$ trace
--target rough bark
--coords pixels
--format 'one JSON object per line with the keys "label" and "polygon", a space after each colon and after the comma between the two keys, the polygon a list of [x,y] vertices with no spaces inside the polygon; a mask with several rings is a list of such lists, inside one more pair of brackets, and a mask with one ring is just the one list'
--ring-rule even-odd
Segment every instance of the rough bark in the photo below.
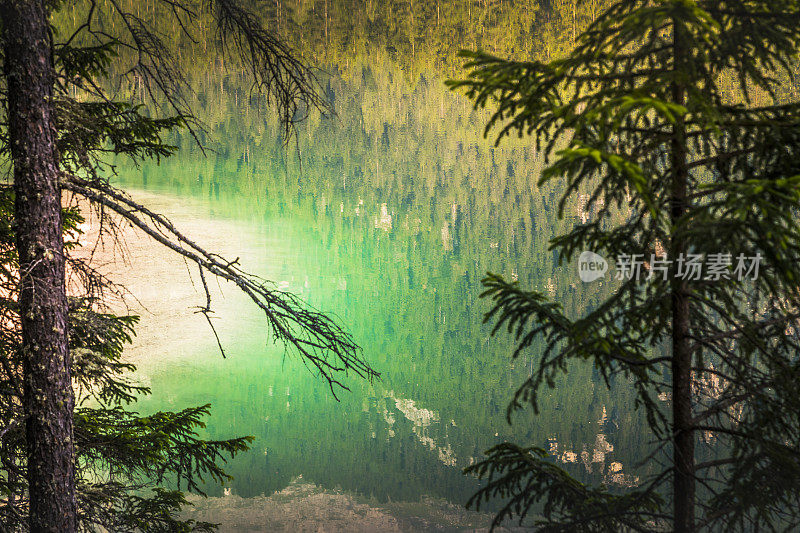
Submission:
{"label": "rough bark", "polygon": [[[672,360],[671,364],[672,382],[673,459],[674,467],[673,499],[674,531],[681,533],[694,532],[695,510],[694,432],[692,428],[691,368],[690,325],[689,287],[686,282],[673,277],[671,302],[672,322]],[[688,177],[685,123],[682,117],[677,119],[673,129],[671,152],[672,183],[671,190],[671,219],[674,226],[686,211]],[[682,35],[684,30],[678,21],[674,21],[674,69],[681,70],[686,55]],[[682,238],[673,235],[671,252],[673,259],[686,252],[686,244]],[[678,104],[684,104],[685,89],[677,80],[672,87],[673,101]]]}
{"label": "rough bark", "polygon": [[21,316],[27,453],[31,532],[75,532],[76,509],[72,419],[74,404],[67,339],[67,306],[58,166],[53,113],[53,72],[47,8],[44,0],[7,0],[0,2],[5,75],[7,81],[8,121],[15,193],[16,244],[19,255],[21,284],[19,302]]}

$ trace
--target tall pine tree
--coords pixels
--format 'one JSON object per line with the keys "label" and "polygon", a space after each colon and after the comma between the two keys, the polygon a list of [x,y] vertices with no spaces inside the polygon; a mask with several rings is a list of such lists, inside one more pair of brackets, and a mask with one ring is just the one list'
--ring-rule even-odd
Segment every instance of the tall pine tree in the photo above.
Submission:
{"label": "tall pine tree", "polygon": [[[800,196],[800,105],[780,91],[794,79],[800,32],[800,3],[795,0],[627,0],[613,3],[581,36],[569,56],[553,61],[512,61],[470,52],[468,80],[450,82],[473,98],[476,106],[498,106],[486,129],[499,128],[498,142],[508,134],[529,135],[548,158],[541,180],[563,179],[561,210],[577,196],[595,216],[552,240],[552,247],[565,263],[587,249],[619,262],[615,273],[621,278],[607,299],[580,317],[566,316],[557,302],[491,274],[483,281],[494,306],[485,318],[516,336],[516,355],[530,350],[538,360],[532,375],[517,391],[507,414],[530,403],[536,410],[538,397],[575,363],[590,361],[606,380],[619,373],[631,381],[657,444],[651,460],[666,467],[626,494],[586,486],[573,479],[539,448],[504,443],[488,451],[488,458],[467,470],[489,481],[471,500],[474,505],[495,497],[506,498],[495,523],[513,517],[534,522],[543,530],[583,531],[796,528],[800,520],[800,424],[798,337],[800,234],[797,215]],[[696,274],[690,263],[706,269]],[[631,275],[638,264],[643,276]]]}

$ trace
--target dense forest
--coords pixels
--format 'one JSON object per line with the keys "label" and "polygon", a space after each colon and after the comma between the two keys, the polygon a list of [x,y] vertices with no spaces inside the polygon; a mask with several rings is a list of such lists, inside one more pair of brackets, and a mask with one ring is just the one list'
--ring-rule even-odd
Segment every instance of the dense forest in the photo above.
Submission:
{"label": "dense forest", "polygon": [[[460,49],[479,49],[505,56],[552,58],[561,55],[572,46],[580,31],[597,16],[603,6],[601,0],[527,1],[497,0],[493,1],[471,0],[407,2],[285,1],[260,3],[258,13],[265,25],[313,65],[324,69],[329,66],[346,69],[353,60],[376,51],[386,51],[411,80],[423,73],[436,73],[446,76],[461,72],[464,62],[457,57]],[[203,32],[210,22],[201,16],[191,22],[201,29],[201,37],[194,42],[180,31],[180,22],[169,17],[171,6],[157,2],[130,3],[132,11],[146,20],[154,21],[167,39],[174,40],[175,55],[195,66],[193,75],[220,82],[232,73],[207,69],[208,57],[215,63],[223,61],[214,52],[214,31]],[[89,2],[78,2],[60,9],[54,18],[56,27],[75,27],[90,6]],[[112,26],[121,24],[120,20],[110,16],[102,23]]]}

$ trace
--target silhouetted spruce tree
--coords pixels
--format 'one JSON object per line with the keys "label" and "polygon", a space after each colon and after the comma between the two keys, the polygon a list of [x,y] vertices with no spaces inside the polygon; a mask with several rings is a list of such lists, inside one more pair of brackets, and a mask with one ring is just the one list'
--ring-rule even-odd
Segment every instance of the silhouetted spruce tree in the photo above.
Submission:
{"label": "silhouetted spruce tree", "polygon": [[[574,50],[564,58],[549,62],[504,60],[481,53],[468,53],[469,79],[450,82],[453,88],[465,89],[477,106],[498,106],[486,129],[499,128],[498,143],[506,134],[530,135],[548,158],[541,180],[564,179],[560,210],[582,193],[593,218],[552,240],[552,246],[566,262],[585,249],[634,265],[641,258],[643,276],[636,280],[620,263],[615,273],[622,278],[603,302],[580,317],[565,316],[559,304],[490,273],[483,282],[494,305],[485,319],[516,336],[515,356],[531,350],[537,361],[532,376],[517,390],[507,415],[529,403],[536,410],[538,396],[572,365],[590,361],[606,379],[620,373],[632,383],[657,445],[650,460],[666,467],[628,492],[589,487],[574,480],[542,449],[505,443],[488,450],[488,458],[466,470],[488,481],[469,503],[477,505],[496,496],[505,502],[494,523],[513,517],[547,531],[796,529],[800,520],[800,360],[798,356],[800,148],[800,104],[783,98],[780,86],[792,79],[800,36],[800,2],[785,0],[627,0],[613,3],[579,38]],[[747,270],[760,260],[759,269],[740,280],[739,253]],[[690,258],[706,269],[698,276],[686,272]]]}
{"label": "silhouetted spruce tree", "polygon": [[[187,99],[190,89],[181,64],[161,29],[165,24],[186,40],[209,39],[214,50],[251,75],[255,90],[274,106],[289,134],[294,123],[311,108],[323,106],[313,73],[263,25],[255,3],[238,0],[156,0],[145,5],[114,0],[87,0],[75,28],[57,31],[48,24],[53,10],[64,6],[65,2],[40,0],[1,0],[0,27],[2,74],[0,81],[0,150],[8,161],[13,179],[15,240],[20,273],[19,307],[22,419],[12,420],[25,426],[28,519],[31,531],[75,532],[81,495],[76,493],[75,446],[78,441],[73,425],[73,363],[69,348],[69,304],[65,288],[65,265],[69,260],[62,237],[62,190],[87,198],[111,229],[114,213],[197,266],[207,298],[201,310],[208,318],[213,309],[205,277],[210,274],[232,282],[262,310],[275,338],[300,354],[303,361],[327,379],[333,393],[342,384],[339,372],[353,371],[368,378],[376,374],[361,358],[357,344],[336,322],[308,307],[294,295],[276,290],[273,285],[242,270],[237,261],[230,261],[207,251],[178,231],[167,219],[135,202],[108,182],[115,170],[105,159],[125,155],[134,160],[165,157],[174,151],[161,137],[175,128],[187,128],[199,141],[203,127],[194,119]],[[126,80],[143,89],[123,100],[113,88]],[[209,20],[208,35],[199,32],[196,20]],[[121,71],[123,80],[111,79],[111,62],[116,62],[113,72]]]}

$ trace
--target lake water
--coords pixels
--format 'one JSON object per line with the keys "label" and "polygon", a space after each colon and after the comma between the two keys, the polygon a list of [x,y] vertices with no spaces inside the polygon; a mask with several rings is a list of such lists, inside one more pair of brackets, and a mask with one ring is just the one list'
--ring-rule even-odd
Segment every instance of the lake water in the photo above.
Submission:
{"label": "lake water", "polygon": [[479,484],[461,472],[492,445],[505,440],[548,448],[560,464],[586,481],[625,487],[636,483],[642,422],[623,383],[608,390],[591,367],[576,368],[542,399],[542,414],[518,413],[510,426],[505,419],[507,402],[535,363],[535,351],[512,361],[512,341],[505,333],[493,338],[481,319],[490,305],[479,297],[482,277],[489,270],[560,299],[569,313],[579,313],[596,301],[603,285],[580,283],[574,264],[556,265],[547,241],[585,214],[571,208],[563,221],[555,217],[558,185],[536,186],[542,162],[529,142],[513,140],[496,147],[481,136],[486,115],[472,111],[466,98],[450,93],[436,74],[410,77],[388,57],[374,57],[332,72],[324,87],[338,114],[329,120],[313,116],[298,132],[297,142],[282,148],[274,126],[240,90],[214,84],[199,93],[206,106],[211,151],[204,155],[186,138],[178,139],[183,150],[162,164],[122,169],[118,183],[162,213],[202,244],[240,262],[248,270],[298,294],[319,310],[335,315],[363,349],[363,355],[382,377],[370,384],[350,375],[337,403],[324,382],[306,369],[296,356],[273,344],[257,310],[231,286],[214,287],[220,336],[228,358],[222,358],[210,329],[192,307],[203,304],[196,271],[134,233],[126,234],[129,262],[109,267],[139,300],[128,300],[143,320],[129,355],[154,393],[138,402],[139,412],[213,404],[205,435],[216,439],[253,434],[252,449],[228,463],[232,483],[207,487],[212,499],[198,503],[198,516],[227,524],[228,530],[251,531],[319,526],[341,530],[409,528],[413,529],[466,528],[487,523],[485,515],[464,514],[460,509]]}

